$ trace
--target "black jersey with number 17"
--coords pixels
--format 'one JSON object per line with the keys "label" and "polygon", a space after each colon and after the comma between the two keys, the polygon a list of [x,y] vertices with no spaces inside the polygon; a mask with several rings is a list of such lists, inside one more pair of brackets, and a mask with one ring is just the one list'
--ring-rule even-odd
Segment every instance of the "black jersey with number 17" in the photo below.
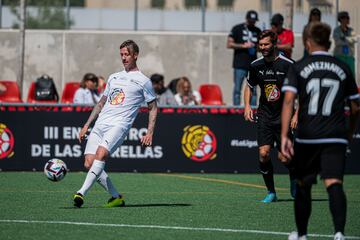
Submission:
{"label": "black jersey with number 17", "polygon": [[344,111],[345,103],[347,99],[354,99],[359,97],[355,80],[348,66],[336,58],[331,56],[326,52],[316,52],[310,56],[296,63],[290,67],[287,78],[282,89],[284,91],[291,91],[297,93],[299,98],[299,109],[298,128],[296,141],[302,143],[316,144],[319,143],[347,143],[346,126],[346,121]]}

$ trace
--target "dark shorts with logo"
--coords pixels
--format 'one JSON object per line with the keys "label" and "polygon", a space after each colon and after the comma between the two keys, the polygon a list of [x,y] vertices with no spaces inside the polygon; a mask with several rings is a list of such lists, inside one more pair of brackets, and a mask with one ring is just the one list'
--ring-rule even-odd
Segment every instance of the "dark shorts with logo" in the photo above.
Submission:
{"label": "dark shorts with logo", "polygon": [[[280,151],[281,146],[280,139],[281,129],[281,125],[280,120],[273,121],[269,120],[266,118],[259,116],[257,119],[257,136],[258,146],[269,145],[274,148],[274,146]],[[275,143],[276,145],[273,144]]]}
{"label": "dark shorts with logo", "polygon": [[303,180],[307,184],[312,184],[316,183],[316,179],[318,174],[320,174],[321,179],[325,179],[334,178],[342,180],[344,173],[347,145],[340,143],[312,144],[304,144],[295,142],[294,147],[294,152],[295,152],[293,162],[295,169],[295,174],[298,179]]}

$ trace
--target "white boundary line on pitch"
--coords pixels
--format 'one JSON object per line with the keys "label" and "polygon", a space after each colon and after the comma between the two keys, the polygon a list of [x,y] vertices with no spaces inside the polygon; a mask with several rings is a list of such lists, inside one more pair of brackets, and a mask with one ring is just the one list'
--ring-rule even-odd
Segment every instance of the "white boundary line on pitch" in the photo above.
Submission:
{"label": "white boundary line on pitch", "polygon": [[[286,236],[290,233],[284,232],[265,231],[259,230],[252,230],[234,229],[212,228],[203,228],[189,227],[173,226],[151,225],[143,225],[121,224],[113,224],[99,223],[81,222],[59,221],[49,221],[27,220],[12,220],[0,219],[0,223],[13,223],[36,224],[36,223],[43,224],[60,224],[71,225],[94,226],[112,227],[135,228],[143,228],[156,229],[179,230],[204,231],[222,232],[243,233],[248,233],[274,235],[284,235]],[[333,238],[333,235],[313,234],[308,234],[308,236],[314,237],[329,238]],[[360,236],[346,236],[347,239],[360,239]]]}

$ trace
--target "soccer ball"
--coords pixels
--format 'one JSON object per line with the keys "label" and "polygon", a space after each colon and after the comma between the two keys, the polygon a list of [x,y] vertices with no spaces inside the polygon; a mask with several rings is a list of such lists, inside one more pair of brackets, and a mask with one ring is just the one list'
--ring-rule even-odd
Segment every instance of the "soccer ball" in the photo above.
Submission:
{"label": "soccer ball", "polygon": [[49,180],[54,181],[58,181],[62,180],[65,176],[68,170],[66,165],[62,160],[53,158],[55,159],[51,159],[45,164],[44,169],[44,173]]}

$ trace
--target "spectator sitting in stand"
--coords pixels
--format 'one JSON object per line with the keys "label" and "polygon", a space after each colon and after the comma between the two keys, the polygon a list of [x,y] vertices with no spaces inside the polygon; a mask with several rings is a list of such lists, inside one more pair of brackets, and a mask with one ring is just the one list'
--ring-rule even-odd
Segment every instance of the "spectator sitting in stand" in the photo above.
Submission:
{"label": "spectator sitting in stand", "polygon": [[6,92],[7,88],[6,87],[4,84],[0,83],[0,95]]}
{"label": "spectator sitting in stand", "polygon": [[102,76],[98,76],[98,80],[97,87],[96,85],[98,95],[102,95],[102,94],[104,91],[106,86],[106,82],[104,77]]}
{"label": "spectator sitting in stand", "polygon": [[177,92],[176,88],[177,84],[177,82],[181,79],[179,78],[174,78],[176,79],[172,79],[169,83],[167,87],[169,89],[170,89],[174,96]]}
{"label": "spectator sitting in stand", "polygon": [[281,14],[274,14],[271,20],[271,23],[272,31],[278,34],[278,40],[277,47],[278,51],[288,58],[291,58],[292,50],[294,46],[294,35],[293,31],[289,29],[283,28],[284,18]]}
{"label": "spectator sitting in stand", "polygon": [[159,74],[154,74],[150,77],[152,84],[152,85],[156,94],[156,100],[158,105],[163,106],[167,105],[174,106],[178,105],[176,101],[175,100],[174,96],[170,89],[165,88],[164,83],[164,79],[163,75]]}
{"label": "spectator sitting in stand", "polygon": [[320,22],[321,20],[321,12],[318,8],[314,8],[310,11],[308,23],[305,26],[303,30],[302,39],[303,37],[304,52],[304,56],[302,57],[305,57],[309,55],[307,51],[305,45],[306,47],[306,40],[308,37],[308,29],[311,23]]}
{"label": "spectator sitting in stand", "polygon": [[192,89],[191,83],[187,77],[181,77],[177,84],[177,94],[175,95],[175,99],[179,106],[184,105],[190,106],[199,105],[200,105],[201,101],[201,96],[199,92]]}
{"label": "spectator sitting in stand", "polygon": [[74,97],[73,102],[79,104],[95,104],[99,101],[99,97],[96,92],[96,86],[98,81],[98,77],[95,74],[91,73],[86,73],[83,78],[80,84],[80,88],[76,90]]}

